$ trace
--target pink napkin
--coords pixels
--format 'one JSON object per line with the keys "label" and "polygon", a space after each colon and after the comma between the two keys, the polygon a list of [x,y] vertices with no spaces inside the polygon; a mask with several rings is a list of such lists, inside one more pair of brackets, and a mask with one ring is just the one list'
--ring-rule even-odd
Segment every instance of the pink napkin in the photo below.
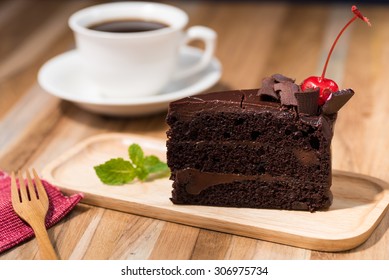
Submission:
{"label": "pink napkin", "polygon": [[[0,170],[0,253],[20,243],[33,237],[34,235],[33,230],[22,220],[17,215],[14,211],[11,203],[10,176],[4,172]],[[50,201],[48,213],[46,217],[46,227],[49,228],[58,222],[83,198],[83,194],[76,194],[69,197],[63,195],[58,188],[43,180],[42,181],[47,193]]]}

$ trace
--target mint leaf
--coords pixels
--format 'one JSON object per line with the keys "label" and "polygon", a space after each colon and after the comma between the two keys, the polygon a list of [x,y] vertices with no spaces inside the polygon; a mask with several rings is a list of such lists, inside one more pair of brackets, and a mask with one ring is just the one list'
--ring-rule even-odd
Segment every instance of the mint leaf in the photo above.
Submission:
{"label": "mint leaf", "polygon": [[131,144],[128,149],[129,162],[121,158],[112,159],[100,165],[94,167],[97,175],[104,184],[111,185],[122,185],[130,182],[137,178],[142,181],[145,181],[151,173],[158,173],[159,176],[169,174],[169,167],[157,157],[153,155],[147,156],[145,158],[142,148],[137,144]]}
{"label": "mint leaf", "polygon": [[136,169],[136,173],[139,180],[143,181],[147,178],[149,174],[148,170],[143,167],[137,167]]}
{"label": "mint leaf", "polygon": [[130,182],[135,178],[137,174],[134,167],[130,162],[125,160],[121,158],[115,158],[117,159],[112,159],[100,165],[94,167],[97,175],[103,183],[110,185],[121,185]]}
{"label": "mint leaf", "polygon": [[144,166],[150,174],[151,173],[157,173],[155,172],[163,173],[168,171],[169,169],[166,163],[162,162],[158,157],[152,155],[150,156],[145,157],[144,162]]}
{"label": "mint leaf", "polygon": [[129,157],[134,165],[139,167],[143,165],[144,158],[144,154],[142,149],[141,148],[138,144],[132,144],[128,149],[128,151]]}

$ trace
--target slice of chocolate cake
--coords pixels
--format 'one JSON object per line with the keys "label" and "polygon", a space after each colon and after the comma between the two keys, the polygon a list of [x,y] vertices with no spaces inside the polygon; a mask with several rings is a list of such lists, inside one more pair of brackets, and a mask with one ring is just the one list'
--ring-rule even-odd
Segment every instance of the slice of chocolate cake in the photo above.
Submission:
{"label": "slice of chocolate cake", "polygon": [[[173,181],[172,202],[176,204],[205,205],[216,206],[305,210],[314,211],[328,208],[332,203],[331,184],[331,142],[337,110],[354,94],[352,90],[341,91],[333,94],[331,105],[328,101],[322,108],[317,105],[319,95],[318,91],[300,92],[300,88],[292,80],[281,75],[274,75],[263,80],[262,88],[211,93],[181,99],[170,104],[167,121],[170,128],[167,133],[167,162],[171,170],[171,177]],[[325,114],[324,109],[330,113]]]}

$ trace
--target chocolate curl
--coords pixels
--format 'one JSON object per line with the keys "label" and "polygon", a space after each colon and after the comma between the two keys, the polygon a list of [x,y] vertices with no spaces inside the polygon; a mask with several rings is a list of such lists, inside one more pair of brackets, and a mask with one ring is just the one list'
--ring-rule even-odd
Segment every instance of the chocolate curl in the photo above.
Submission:
{"label": "chocolate curl", "polygon": [[262,79],[262,83],[261,87],[264,88],[273,88],[273,87],[275,83],[275,79],[271,77],[266,77]]}
{"label": "chocolate curl", "polygon": [[291,105],[293,106],[297,106],[297,100],[295,96],[295,93],[299,91],[299,89],[298,85],[294,84],[295,83],[288,81],[284,81],[286,82],[282,82],[274,84],[274,89],[276,92],[279,91],[281,102],[282,105],[286,105],[287,106]]}
{"label": "chocolate curl", "polygon": [[270,101],[275,100],[273,101],[278,101],[280,97],[278,95],[274,90],[274,88],[275,80],[271,77],[267,77],[262,80],[262,84],[260,89],[258,91],[258,95],[260,96],[260,100],[266,101]]}
{"label": "chocolate curl", "polygon": [[319,90],[320,89],[310,89],[303,92],[297,92],[296,91],[295,96],[297,100],[297,105],[298,113],[300,114],[304,114],[312,116],[317,115],[318,111]]}
{"label": "chocolate curl", "polygon": [[289,82],[294,83],[295,81],[294,79],[287,77],[281,74],[275,74],[270,77],[273,78],[276,82],[280,83],[281,82]]}
{"label": "chocolate curl", "polygon": [[322,109],[323,114],[328,115],[336,113],[349,101],[354,94],[354,91],[351,89],[345,89],[332,93],[330,97],[323,106]]}
{"label": "chocolate curl", "polygon": [[295,80],[285,76],[281,74],[275,74],[270,77],[267,77],[262,80],[262,86],[258,91],[258,95],[262,101],[270,101],[281,102],[282,105],[290,105],[297,106],[297,101],[295,98],[294,93],[298,91],[299,87],[295,84]]}

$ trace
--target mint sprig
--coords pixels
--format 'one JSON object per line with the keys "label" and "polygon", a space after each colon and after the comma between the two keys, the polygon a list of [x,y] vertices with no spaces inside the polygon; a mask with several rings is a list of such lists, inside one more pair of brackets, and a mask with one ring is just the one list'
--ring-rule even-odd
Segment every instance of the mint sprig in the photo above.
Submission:
{"label": "mint sprig", "polygon": [[129,160],[125,160],[122,158],[118,158],[112,159],[100,165],[94,166],[95,171],[100,180],[105,184],[110,185],[122,185],[130,182],[137,178],[142,181],[144,181],[148,178],[150,174],[166,175],[169,173],[169,169],[166,163],[162,162],[159,158],[153,155],[145,156],[141,147],[137,144],[133,144],[129,146],[128,151]]}

